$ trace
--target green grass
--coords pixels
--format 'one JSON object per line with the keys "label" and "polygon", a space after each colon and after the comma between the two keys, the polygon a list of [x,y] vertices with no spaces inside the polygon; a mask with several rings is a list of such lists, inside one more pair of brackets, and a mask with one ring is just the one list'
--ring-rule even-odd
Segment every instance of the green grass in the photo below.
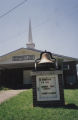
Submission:
{"label": "green grass", "polygon": [[[18,95],[14,97],[9,100],[8,100],[0,105],[0,120],[78,120],[78,91],[77,89],[75,90],[65,90],[65,100],[66,104],[71,104],[69,105],[70,107],[66,106],[67,107],[51,108],[47,108],[33,107],[32,98],[32,90],[25,91]],[[72,103],[73,105],[74,106],[70,106]]]}

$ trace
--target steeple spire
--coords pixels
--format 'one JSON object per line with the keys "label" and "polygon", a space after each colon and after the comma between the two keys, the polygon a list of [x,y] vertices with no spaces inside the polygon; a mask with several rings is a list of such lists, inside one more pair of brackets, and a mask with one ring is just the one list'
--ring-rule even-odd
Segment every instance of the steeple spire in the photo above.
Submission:
{"label": "steeple spire", "polygon": [[28,42],[31,43],[32,43],[32,35],[31,24],[31,20],[29,20],[29,31]]}
{"label": "steeple spire", "polygon": [[31,48],[34,49],[35,48],[35,44],[33,43],[32,34],[31,24],[31,20],[29,20],[29,28],[28,39],[28,43],[26,44],[27,48]]}

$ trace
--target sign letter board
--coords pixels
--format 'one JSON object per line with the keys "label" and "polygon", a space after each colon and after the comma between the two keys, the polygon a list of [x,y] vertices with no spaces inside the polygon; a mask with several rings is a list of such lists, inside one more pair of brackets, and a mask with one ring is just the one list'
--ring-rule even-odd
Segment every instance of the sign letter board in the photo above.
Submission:
{"label": "sign letter board", "polygon": [[59,87],[58,80],[58,76],[57,75],[47,76],[49,75],[45,76],[37,76],[36,78],[36,82],[37,86],[36,84],[37,88],[37,101],[47,101],[56,100],[60,100]]}

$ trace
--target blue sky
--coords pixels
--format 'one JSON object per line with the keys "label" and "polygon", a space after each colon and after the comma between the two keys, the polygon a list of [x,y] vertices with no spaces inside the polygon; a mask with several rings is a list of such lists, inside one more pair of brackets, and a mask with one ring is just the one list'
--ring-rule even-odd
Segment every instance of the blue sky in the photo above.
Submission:
{"label": "blue sky", "polygon": [[[78,47],[78,0],[28,0],[27,2],[18,8],[16,9],[6,16],[2,18],[0,18],[0,55],[7,53],[20,48],[22,47],[26,47],[26,44],[28,40],[28,32],[29,18],[31,18],[32,25],[33,41],[36,45],[36,49],[45,50],[45,49],[54,53],[60,54],[64,55],[78,58],[78,53],[77,55]],[[4,13],[18,4],[25,0],[1,0],[0,3],[0,15],[4,14]]]}

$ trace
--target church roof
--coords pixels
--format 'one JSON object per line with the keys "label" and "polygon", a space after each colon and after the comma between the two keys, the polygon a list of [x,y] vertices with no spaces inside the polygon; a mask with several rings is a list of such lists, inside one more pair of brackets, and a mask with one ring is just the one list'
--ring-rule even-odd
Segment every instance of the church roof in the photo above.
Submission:
{"label": "church roof", "polygon": [[[65,59],[65,61],[77,61],[78,63],[78,58],[71,57],[58,54],[54,53],[52,53],[53,56],[61,59]],[[42,50],[41,50],[30,48],[20,48],[18,49],[8,53],[1,56],[0,57],[1,58],[8,55],[13,53],[17,51],[23,50],[27,50],[30,51],[30,50],[34,52],[39,52],[40,53],[44,51]]]}

